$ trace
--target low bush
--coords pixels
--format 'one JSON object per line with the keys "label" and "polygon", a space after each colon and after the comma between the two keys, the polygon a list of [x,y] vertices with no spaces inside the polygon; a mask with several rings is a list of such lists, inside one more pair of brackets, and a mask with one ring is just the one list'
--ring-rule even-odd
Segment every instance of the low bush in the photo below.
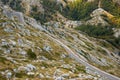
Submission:
{"label": "low bush", "polygon": [[107,40],[109,42],[116,47],[120,49],[120,37],[116,38],[115,38]]}
{"label": "low bush", "polygon": [[89,18],[91,13],[92,13],[93,10],[97,9],[98,1],[98,0],[93,1],[95,2],[88,2],[81,0],[75,0],[75,1],[68,4],[68,7],[65,8],[68,8],[64,10],[68,10],[64,12],[65,16],[68,16],[68,18],[75,20],[88,19]]}
{"label": "low bush", "polygon": [[4,3],[2,4],[8,5],[13,9],[17,11],[24,12],[24,9],[20,3],[23,1],[21,0],[0,0]]}
{"label": "low bush", "polygon": [[98,27],[100,26],[87,25],[81,25],[81,26],[74,28],[77,30],[79,30],[86,33],[90,36],[96,37],[99,38],[105,38],[109,36],[113,35],[113,31],[112,28],[108,27],[100,27],[102,26]]}
{"label": "low bush", "polygon": [[120,8],[118,4],[117,6],[117,4],[112,1],[114,0],[101,0],[102,8],[109,12],[113,15],[119,17],[120,17]]}
{"label": "low bush", "polygon": [[28,57],[31,59],[36,59],[37,57],[35,53],[34,53],[30,48],[27,52]]}

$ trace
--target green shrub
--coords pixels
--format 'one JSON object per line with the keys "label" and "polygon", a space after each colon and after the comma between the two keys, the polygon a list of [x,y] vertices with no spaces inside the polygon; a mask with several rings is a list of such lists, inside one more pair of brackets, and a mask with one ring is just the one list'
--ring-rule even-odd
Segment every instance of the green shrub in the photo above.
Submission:
{"label": "green shrub", "polygon": [[120,35],[118,38],[114,38],[107,40],[109,42],[116,47],[120,49]]}
{"label": "green shrub", "polygon": [[36,59],[37,57],[35,53],[34,53],[30,48],[27,52],[28,57],[31,59]]}
{"label": "green shrub", "polygon": [[120,49],[120,37],[116,38],[113,36],[113,32],[114,33],[112,29],[112,27],[103,27],[99,26],[85,25],[81,25],[81,26],[74,28],[77,30],[79,30],[89,35],[90,36],[97,38],[104,39],[116,47]]}
{"label": "green shrub", "polygon": [[26,76],[26,73],[22,72],[18,72],[20,73],[16,73],[15,77],[20,78],[24,78],[22,77]]}
{"label": "green shrub", "polygon": [[24,9],[21,4],[20,4],[22,0],[0,0],[4,3],[2,4],[8,5],[13,9],[17,11],[24,12]]}
{"label": "green shrub", "polygon": [[86,33],[90,36],[101,38],[106,38],[104,37],[111,36],[113,33],[112,28],[108,27],[103,27],[99,26],[101,27],[97,26],[87,25],[84,25],[77,27],[74,29],[79,30]]}
{"label": "green shrub", "polygon": [[96,9],[98,4],[98,0],[96,0],[93,2],[86,2],[82,0],[77,0],[73,2],[72,2],[68,5],[69,6],[65,8],[68,8],[64,10],[68,10],[67,9],[69,10],[67,12],[65,11],[65,16],[69,15],[68,16],[68,17],[74,20],[79,20],[87,18],[89,18],[89,14],[90,15],[92,11]]}

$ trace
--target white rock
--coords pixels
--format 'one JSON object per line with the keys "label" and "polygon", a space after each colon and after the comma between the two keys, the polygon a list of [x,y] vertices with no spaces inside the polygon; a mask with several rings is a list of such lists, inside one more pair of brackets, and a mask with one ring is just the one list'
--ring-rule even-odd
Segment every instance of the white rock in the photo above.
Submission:
{"label": "white rock", "polygon": [[36,74],[33,72],[29,72],[26,74],[30,76],[31,75],[32,76]]}
{"label": "white rock", "polygon": [[12,40],[11,39],[9,43],[14,46],[16,46],[16,42]]}
{"label": "white rock", "polygon": [[2,46],[4,46],[8,45],[8,42],[4,39],[0,40],[2,41]]}
{"label": "white rock", "polygon": [[69,77],[70,74],[68,73],[64,74],[62,74],[62,77]]}
{"label": "white rock", "polygon": [[56,77],[55,80],[63,80],[64,78],[60,76],[61,77]]}
{"label": "white rock", "polygon": [[85,78],[89,79],[93,79],[94,77],[90,75],[86,76]]}
{"label": "white rock", "polygon": [[12,32],[14,31],[10,28],[8,27],[3,29],[5,30],[3,31],[8,32]]}
{"label": "white rock", "polygon": [[18,69],[18,71],[22,71],[29,72],[36,70],[36,67],[31,64],[27,64],[27,66],[20,66]]}
{"label": "white rock", "polygon": [[25,66],[31,70],[31,71],[36,70],[36,67],[31,64],[27,64],[27,66]]}
{"label": "white rock", "polygon": [[44,46],[43,49],[48,52],[52,50],[53,49],[49,46]]}
{"label": "white rock", "polygon": [[10,72],[9,71],[6,75],[6,78],[9,79],[12,77],[12,73]]}
{"label": "white rock", "polygon": [[41,67],[41,69],[45,69],[45,67]]}
{"label": "white rock", "polygon": [[24,56],[28,55],[26,54],[28,53],[20,48],[19,49],[19,54],[23,55]]}
{"label": "white rock", "polygon": [[41,72],[39,75],[39,78],[44,78],[44,76]]}
{"label": "white rock", "polygon": [[63,54],[62,53],[61,58],[66,58],[66,56],[67,55]]}
{"label": "white rock", "polygon": [[18,39],[18,44],[19,46],[23,46],[23,44],[24,44],[22,39]]}
{"label": "white rock", "polygon": [[94,77],[94,80],[98,80],[98,78],[96,77]]}

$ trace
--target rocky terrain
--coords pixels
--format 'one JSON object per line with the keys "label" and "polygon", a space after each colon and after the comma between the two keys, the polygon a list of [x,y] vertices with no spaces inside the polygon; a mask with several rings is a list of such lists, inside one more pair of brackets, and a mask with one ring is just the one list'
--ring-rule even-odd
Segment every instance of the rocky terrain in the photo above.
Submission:
{"label": "rocky terrain", "polygon": [[[94,25],[108,26],[112,24],[107,22],[104,18],[103,15],[109,19],[113,19],[115,15],[113,15],[102,8],[98,8],[92,11],[92,13],[88,15],[92,17],[91,18],[87,20],[74,20],[70,19],[63,14],[62,13],[69,4],[70,3],[75,1],[73,0],[19,0],[0,0],[0,56],[0,80],[114,80],[112,79],[119,80],[120,78],[120,54],[119,45],[118,43],[117,47],[112,44],[106,40],[105,39],[101,39],[94,37],[92,37],[81,31],[73,29],[84,24],[85,25],[89,25],[87,24]],[[120,32],[119,27],[112,29],[115,31],[114,32],[113,36],[118,37],[120,36]],[[116,2],[115,3],[119,4],[119,0],[112,0]],[[101,75],[102,73],[107,74],[112,74],[108,76],[104,75]],[[94,2],[94,0],[88,0],[87,3],[92,2]],[[77,57],[74,56],[76,55]],[[89,67],[92,66],[94,67]],[[106,72],[101,72],[104,71]]]}

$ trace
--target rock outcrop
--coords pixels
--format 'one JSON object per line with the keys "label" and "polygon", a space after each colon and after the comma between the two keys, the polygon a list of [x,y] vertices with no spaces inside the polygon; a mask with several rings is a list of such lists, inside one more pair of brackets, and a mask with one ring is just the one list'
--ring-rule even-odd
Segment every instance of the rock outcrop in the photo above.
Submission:
{"label": "rock outcrop", "polygon": [[3,10],[3,14],[9,18],[13,20],[14,18],[14,20],[17,19],[20,23],[25,24],[24,17],[23,13],[14,11],[8,7],[6,6],[4,6]]}
{"label": "rock outcrop", "polygon": [[91,19],[86,22],[88,24],[94,25],[98,26],[96,25],[100,26],[98,25],[104,26],[108,26],[109,25],[108,22],[105,21],[103,16],[105,15],[106,16],[111,19],[111,18],[115,17],[103,9],[101,8],[99,8],[95,10],[89,15],[93,18]]}
{"label": "rock outcrop", "polygon": [[39,12],[43,14],[44,14],[44,9],[41,3],[43,1],[39,0],[22,0],[21,4],[25,10],[25,14],[27,15],[31,15],[29,14],[33,11],[32,10],[34,6],[37,10],[37,12]]}

